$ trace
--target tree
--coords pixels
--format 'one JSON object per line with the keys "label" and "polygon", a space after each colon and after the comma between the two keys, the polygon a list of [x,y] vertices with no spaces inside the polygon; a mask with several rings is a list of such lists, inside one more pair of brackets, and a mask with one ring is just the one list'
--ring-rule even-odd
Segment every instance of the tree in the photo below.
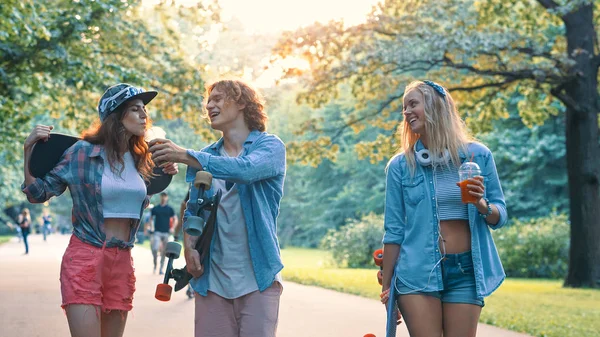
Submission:
{"label": "tree", "polygon": [[[507,210],[512,219],[520,219],[519,224],[532,223],[527,221],[533,218],[544,218],[553,213],[566,214],[569,207],[565,149],[564,124],[564,116],[551,117],[547,119],[543,125],[525,126],[516,112],[511,109],[508,119],[501,119],[493,122],[493,130],[477,135],[478,139],[488,146],[493,152],[504,194],[507,201]],[[515,223],[511,221],[511,226]]]}
{"label": "tree", "polygon": [[97,118],[94,108],[102,92],[111,84],[127,82],[143,87],[156,89],[161,93],[153,106],[165,118],[184,117],[190,123],[197,124],[196,111],[200,109],[203,90],[203,80],[195,64],[189,62],[183,48],[181,38],[189,42],[190,36],[199,39],[193,32],[180,32],[184,24],[201,27],[218,19],[218,9],[213,2],[200,2],[194,7],[180,8],[171,1],[164,1],[152,8],[141,7],[141,1],[101,0],[59,0],[50,2],[5,0],[0,8],[0,65],[0,132],[3,136],[0,151],[20,152],[19,147],[33,117],[40,115],[49,115],[61,122],[64,127],[81,131]]}
{"label": "tree", "polygon": [[219,8],[213,0],[200,1],[197,5],[189,7],[176,6],[173,1],[162,1],[156,6],[142,6],[142,1],[100,0],[87,0],[25,1],[5,0],[0,7],[0,74],[0,170],[3,188],[0,192],[0,206],[21,202],[25,196],[18,191],[22,180],[22,142],[35,123],[53,124],[58,131],[77,134],[97,119],[96,105],[103,91],[110,85],[120,82],[125,82],[160,91],[149,110],[154,120],[182,118],[204,139],[212,138],[212,133],[197,116],[201,106],[204,83],[200,70],[201,65],[193,62],[184,45],[190,45],[190,40],[201,45],[207,26],[219,20]]}
{"label": "tree", "polygon": [[[588,0],[565,1],[545,0],[452,0],[443,2],[431,0],[387,1],[376,5],[364,24],[348,27],[338,21],[310,26],[287,34],[275,49],[280,58],[292,56],[305,58],[311,65],[309,88],[298,100],[319,106],[338,96],[341,85],[350,85],[358,103],[347,125],[371,123],[382,126],[399,125],[402,89],[409,80],[426,76],[446,85],[460,104],[460,109],[473,131],[489,131],[493,119],[509,116],[505,104],[514,94],[524,97],[518,104],[519,113],[524,123],[532,125],[541,123],[550,116],[565,113],[565,131],[570,207],[571,238],[569,271],[564,285],[576,287],[600,287],[600,224],[600,214],[598,118],[599,105],[598,82],[599,62],[596,25],[599,3]],[[377,142],[388,142],[397,147],[398,138],[382,136]],[[296,69],[290,69],[290,74],[302,73]],[[392,135],[393,127],[386,134]]]}

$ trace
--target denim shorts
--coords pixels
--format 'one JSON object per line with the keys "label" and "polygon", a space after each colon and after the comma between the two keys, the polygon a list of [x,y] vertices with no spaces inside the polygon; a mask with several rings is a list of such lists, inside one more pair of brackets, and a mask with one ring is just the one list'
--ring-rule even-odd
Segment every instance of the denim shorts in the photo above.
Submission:
{"label": "denim shorts", "polygon": [[432,296],[440,299],[442,303],[456,303],[473,304],[483,307],[484,303],[483,299],[477,297],[476,291],[475,279],[471,251],[455,254],[446,254],[441,263],[443,284],[443,290],[432,292],[424,292],[416,291],[402,283],[398,278],[396,281],[396,289],[400,295],[416,294],[423,295]]}

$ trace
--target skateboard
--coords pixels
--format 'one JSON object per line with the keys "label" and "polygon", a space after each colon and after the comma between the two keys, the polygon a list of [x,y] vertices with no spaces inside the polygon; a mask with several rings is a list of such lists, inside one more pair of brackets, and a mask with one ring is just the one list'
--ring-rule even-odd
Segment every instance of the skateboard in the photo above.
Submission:
{"label": "skateboard", "polygon": [[377,249],[373,254],[375,265],[380,267],[380,269],[377,273],[377,279],[379,284],[382,285],[383,277],[383,249]]}
{"label": "skateboard", "polygon": [[[81,139],[74,136],[58,133],[52,133],[47,141],[40,140],[34,145],[29,164],[29,169],[33,177],[38,178],[42,178],[55,167],[66,150]],[[147,195],[157,194],[166,189],[172,179],[172,175],[164,173],[160,167],[154,167],[152,176],[147,187]]]}
{"label": "skateboard", "polygon": [[[199,191],[197,200],[198,210],[195,216],[189,216],[184,225],[185,232],[189,235],[199,237],[199,238],[194,248],[199,252],[201,263],[209,253],[211,241],[216,228],[217,212],[218,207],[222,194],[221,190],[217,191],[213,197],[206,197],[206,191],[211,188],[212,180],[212,175],[204,171],[197,172],[193,184]],[[175,279],[175,284],[174,288],[176,292],[187,286],[193,277],[187,270],[186,266],[180,269],[169,269],[168,264],[164,282],[157,286],[155,297],[162,301],[169,301],[172,288],[168,283],[169,279]],[[209,213],[205,217],[205,211]]]}
{"label": "skateboard", "polygon": [[155,298],[161,301],[169,301],[172,293],[172,289],[168,282],[171,277],[172,272],[173,268],[173,261],[179,258],[181,250],[181,245],[177,242],[172,241],[167,243],[165,250],[165,255],[168,259],[167,265],[164,278],[163,283],[158,284],[156,290],[155,294]]}
{"label": "skateboard", "polygon": [[[375,265],[379,267],[380,268],[378,272],[377,273],[377,279],[379,284],[382,285],[383,281],[383,263],[384,253],[383,249],[378,249],[373,252],[373,257]],[[401,319],[399,313],[397,318],[396,325],[393,326],[393,335],[395,335],[395,326],[401,324]],[[375,337],[375,336],[371,334],[368,334],[363,337]]]}

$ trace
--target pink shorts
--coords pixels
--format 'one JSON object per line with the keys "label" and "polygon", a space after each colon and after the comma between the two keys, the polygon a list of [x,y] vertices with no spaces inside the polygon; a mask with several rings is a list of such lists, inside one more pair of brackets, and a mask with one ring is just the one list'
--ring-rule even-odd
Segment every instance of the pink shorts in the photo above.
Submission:
{"label": "pink shorts", "polygon": [[62,299],[62,308],[64,309],[71,304],[86,304],[100,307],[103,312],[108,312],[112,310],[131,311],[133,296],[135,289],[135,279],[133,263],[130,249],[110,248],[100,248],[84,243],[73,234],[62,260],[60,276]]}

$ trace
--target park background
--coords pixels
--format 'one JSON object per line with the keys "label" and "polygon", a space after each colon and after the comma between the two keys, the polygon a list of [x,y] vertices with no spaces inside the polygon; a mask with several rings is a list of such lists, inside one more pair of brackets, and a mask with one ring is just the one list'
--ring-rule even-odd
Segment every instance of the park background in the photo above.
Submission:
{"label": "park background", "polygon": [[[288,166],[278,225],[285,279],[375,298],[380,291],[370,253],[382,245],[385,165],[399,145],[403,87],[414,79],[431,79],[447,87],[459,105],[459,110],[475,137],[492,149],[507,203],[510,225],[493,233],[508,279],[486,302],[480,321],[537,336],[594,336],[600,332],[600,222],[598,112],[598,67],[600,63],[597,30],[600,1],[519,0],[295,1],[168,1],[86,0],[22,1],[4,0],[0,6],[0,203],[0,235],[14,235],[8,225],[14,212],[28,206],[36,220],[46,206],[55,217],[55,226],[69,226],[71,201],[68,192],[43,205],[29,205],[20,191],[22,180],[22,142],[35,124],[55,125],[55,131],[77,135],[97,119],[96,104],[105,87],[121,81],[160,92],[148,108],[155,125],[165,128],[168,138],[187,148],[200,149],[218,137],[201,116],[205,85],[222,78],[240,78],[256,86],[264,95],[269,116],[268,131],[276,134],[287,144]],[[177,209],[187,190],[183,174],[178,174],[168,189],[171,205]]]}

